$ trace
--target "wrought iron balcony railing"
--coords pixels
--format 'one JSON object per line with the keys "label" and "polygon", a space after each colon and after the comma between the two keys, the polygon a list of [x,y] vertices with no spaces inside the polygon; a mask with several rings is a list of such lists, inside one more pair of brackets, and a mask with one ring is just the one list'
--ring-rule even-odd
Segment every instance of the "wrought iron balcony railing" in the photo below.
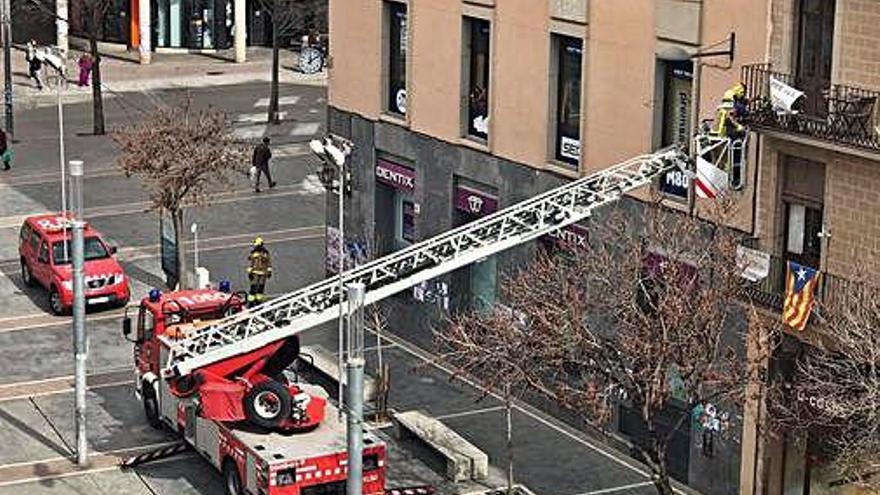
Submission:
{"label": "wrought iron balcony railing", "polygon": [[[748,290],[749,295],[755,303],[780,312],[783,310],[785,298],[786,270],[786,260],[780,256],[771,254],[768,277],[753,283]],[[831,274],[823,272],[817,289],[816,296],[818,304],[814,310],[816,315],[820,315],[834,305],[836,299],[843,297],[843,293],[847,288],[849,281]]]}
{"label": "wrought iron balcony railing", "polygon": [[834,84],[816,94],[807,93],[794,105],[795,113],[780,112],[773,108],[771,94],[771,78],[798,90],[795,78],[789,74],[772,70],[769,64],[755,64],[742,67],[742,80],[747,86],[748,107],[749,113],[745,120],[754,130],[774,130],[813,138],[841,145],[880,152],[880,92],[856,87]]}

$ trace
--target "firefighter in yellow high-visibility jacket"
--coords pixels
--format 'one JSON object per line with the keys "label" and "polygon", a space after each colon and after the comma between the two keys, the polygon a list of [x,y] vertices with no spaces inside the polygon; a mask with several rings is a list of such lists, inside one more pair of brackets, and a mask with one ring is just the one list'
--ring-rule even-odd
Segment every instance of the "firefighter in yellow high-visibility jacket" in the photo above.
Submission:
{"label": "firefighter in yellow high-visibility jacket", "polygon": [[715,134],[719,136],[725,136],[732,139],[741,139],[746,134],[746,129],[742,121],[744,117],[747,102],[746,97],[746,89],[744,83],[737,83],[726,91],[723,96],[721,103],[717,108]]}
{"label": "firefighter in yellow high-visibility jacket", "polygon": [[266,282],[272,275],[271,259],[270,254],[261,237],[256,237],[253,243],[253,247],[249,255],[249,265],[247,270],[250,286],[250,290],[247,298],[248,306],[254,306],[263,302]]}

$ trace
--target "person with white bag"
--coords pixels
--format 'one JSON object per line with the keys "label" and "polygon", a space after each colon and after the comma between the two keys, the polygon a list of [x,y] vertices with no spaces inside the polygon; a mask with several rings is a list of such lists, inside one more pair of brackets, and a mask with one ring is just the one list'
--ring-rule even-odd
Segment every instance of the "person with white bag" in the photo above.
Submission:
{"label": "person with white bag", "polygon": [[252,164],[250,171],[250,176],[255,188],[255,192],[260,193],[260,181],[261,175],[265,174],[270,188],[275,187],[276,183],[272,179],[269,167],[269,161],[272,155],[269,147],[270,137],[263,137],[261,143],[256,146],[253,153]]}

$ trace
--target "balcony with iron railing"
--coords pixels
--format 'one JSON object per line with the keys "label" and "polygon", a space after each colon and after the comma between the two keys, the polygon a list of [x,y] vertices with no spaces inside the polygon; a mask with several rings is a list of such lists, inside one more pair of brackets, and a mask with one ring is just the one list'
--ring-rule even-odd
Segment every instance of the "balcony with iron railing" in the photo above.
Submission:
{"label": "balcony with iron railing", "polygon": [[[768,309],[781,312],[784,308],[786,276],[786,259],[777,255],[770,255],[769,272],[766,277],[751,284],[748,289],[748,294],[753,302]],[[816,315],[820,315],[834,304],[834,300],[842,297],[850,281],[822,271],[819,285],[816,291],[816,299],[819,304],[815,308]]]}
{"label": "balcony with iron railing", "polygon": [[816,94],[806,93],[795,101],[790,112],[782,110],[771,92],[771,81],[775,80],[776,86],[799,91],[794,75],[772,70],[770,64],[752,64],[742,68],[742,81],[746,84],[749,112],[744,121],[753,129],[759,131],[773,131],[805,137],[865,151],[880,153],[880,91],[837,84],[833,84]]}

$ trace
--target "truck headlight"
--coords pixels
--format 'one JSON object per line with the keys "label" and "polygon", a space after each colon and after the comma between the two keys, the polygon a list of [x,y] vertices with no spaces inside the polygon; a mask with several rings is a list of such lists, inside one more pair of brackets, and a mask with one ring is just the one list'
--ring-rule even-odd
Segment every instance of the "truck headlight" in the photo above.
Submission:
{"label": "truck headlight", "polygon": [[68,291],[72,291],[73,289],[72,281],[68,280],[66,280],[61,282],[62,288]]}

